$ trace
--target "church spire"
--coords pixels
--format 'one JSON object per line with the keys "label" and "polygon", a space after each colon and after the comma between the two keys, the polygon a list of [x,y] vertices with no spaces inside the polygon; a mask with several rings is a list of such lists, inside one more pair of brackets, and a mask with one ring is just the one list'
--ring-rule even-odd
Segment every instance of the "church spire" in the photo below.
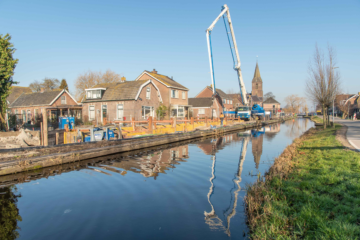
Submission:
{"label": "church spire", "polygon": [[258,65],[258,61],[256,64],[256,66],[253,79],[252,82],[262,82],[262,81]]}

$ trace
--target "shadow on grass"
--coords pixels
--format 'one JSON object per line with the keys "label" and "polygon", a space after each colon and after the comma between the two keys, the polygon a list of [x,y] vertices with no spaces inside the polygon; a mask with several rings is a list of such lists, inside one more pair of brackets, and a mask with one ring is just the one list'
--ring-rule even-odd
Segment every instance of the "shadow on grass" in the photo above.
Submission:
{"label": "shadow on grass", "polygon": [[335,147],[303,147],[298,149],[303,150],[329,150],[340,149],[344,149],[347,147],[341,146],[337,146]]}

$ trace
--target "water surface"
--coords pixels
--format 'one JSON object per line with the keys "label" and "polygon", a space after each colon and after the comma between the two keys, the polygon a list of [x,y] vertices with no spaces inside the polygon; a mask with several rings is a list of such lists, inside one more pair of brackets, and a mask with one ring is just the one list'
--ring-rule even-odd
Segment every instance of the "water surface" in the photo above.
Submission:
{"label": "water surface", "polygon": [[300,119],[277,124],[255,130],[232,133],[217,137],[199,139],[155,148],[108,156],[41,170],[37,172],[0,177],[0,202],[0,239],[166,239],[242,239],[247,237],[246,216],[244,206],[245,186],[256,181],[258,174],[264,174],[269,168],[274,160],[292,140],[314,125],[307,119]]}

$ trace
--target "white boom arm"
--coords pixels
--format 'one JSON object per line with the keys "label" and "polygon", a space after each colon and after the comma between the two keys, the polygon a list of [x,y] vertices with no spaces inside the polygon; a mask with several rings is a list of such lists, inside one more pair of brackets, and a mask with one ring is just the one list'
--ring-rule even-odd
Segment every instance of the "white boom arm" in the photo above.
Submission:
{"label": "white boom arm", "polygon": [[234,68],[237,72],[239,83],[240,91],[242,98],[243,103],[244,105],[248,105],[248,100],[247,100],[245,84],[244,84],[241,71],[241,64],[237,46],[234,32],[228,6],[225,4],[222,11],[218,17],[217,17],[206,31],[209,59],[212,85],[213,89],[213,91],[214,95],[216,91],[215,84],[215,80],[213,64],[212,50],[211,43],[211,32],[213,29],[218,20],[223,16],[223,17],[227,17],[231,35],[231,38],[233,43],[233,47],[232,48],[230,41],[230,37],[229,39],[230,47],[233,55],[233,48],[235,51],[236,62],[234,58]]}

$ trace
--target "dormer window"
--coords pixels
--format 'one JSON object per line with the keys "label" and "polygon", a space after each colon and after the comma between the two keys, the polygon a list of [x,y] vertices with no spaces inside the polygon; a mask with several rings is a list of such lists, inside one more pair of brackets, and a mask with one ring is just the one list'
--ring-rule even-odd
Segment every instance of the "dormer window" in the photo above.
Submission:
{"label": "dormer window", "polygon": [[93,89],[86,89],[86,98],[89,99],[100,99],[102,96],[103,91],[107,90],[104,88],[95,88]]}

